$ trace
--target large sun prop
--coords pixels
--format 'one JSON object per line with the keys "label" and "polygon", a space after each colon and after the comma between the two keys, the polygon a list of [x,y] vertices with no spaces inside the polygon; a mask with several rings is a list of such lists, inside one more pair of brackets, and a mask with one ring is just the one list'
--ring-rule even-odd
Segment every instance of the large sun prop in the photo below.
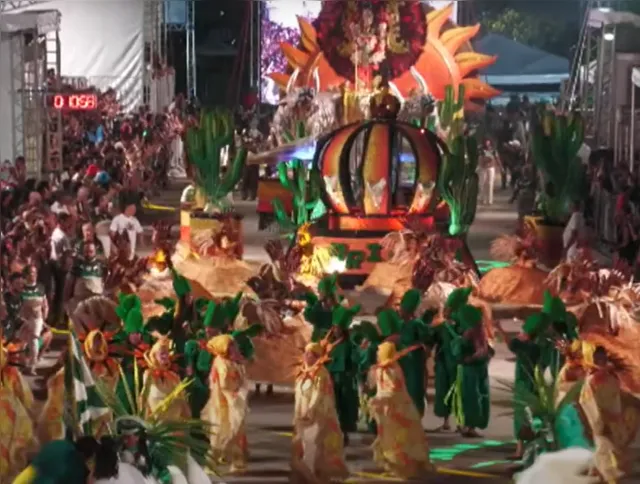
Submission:
{"label": "large sun prop", "polygon": [[[348,1],[344,2],[329,1],[323,3],[320,14],[313,23],[298,17],[301,34],[300,46],[284,43],[280,45],[292,71],[299,71],[295,81],[296,85],[319,87],[320,91],[330,91],[347,86],[370,87],[376,77],[381,77],[394,85],[404,97],[421,88],[409,70],[412,66],[425,80],[431,94],[441,101],[445,95],[445,86],[452,85],[455,93],[463,84],[466,99],[486,100],[496,96],[500,92],[477,78],[477,71],[494,63],[497,57],[474,52],[469,42],[480,31],[480,25],[458,27],[449,20],[453,12],[453,3],[439,10],[416,2],[407,2],[395,0],[374,0],[367,2]],[[269,73],[270,77],[283,89],[290,83],[290,73]]]}

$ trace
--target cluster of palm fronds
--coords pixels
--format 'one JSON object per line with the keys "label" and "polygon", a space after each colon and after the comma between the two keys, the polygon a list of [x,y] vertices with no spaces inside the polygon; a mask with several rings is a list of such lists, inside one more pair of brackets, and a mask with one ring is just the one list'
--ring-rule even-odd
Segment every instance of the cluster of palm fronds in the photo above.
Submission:
{"label": "cluster of palm fronds", "polygon": [[570,405],[577,402],[584,383],[582,380],[577,382],[561,397],[558,385],[558,376],[553,374],[547,379],[541,368],[537,366],[530,378],[534,384],[529,388],[521,383],[498,379],[499,389],[511,393],[513,400],[513,408],[507,415],[515,415],[516,408],[523,410],[526,416],[526,420],[522,433],[519,437],[526,442],[525,453],[535,451],[535,453],[559,450],[561,438],[560,429],[558,424],[560,415],[565,406]]}
{"label": "cluster of palm fronds", "polygon": [[183,380],[169,395],[165,397],[157,408],[152,410],[147,404],[150,390],[150,386],[142,384],[142,376],[138,365],[134,363],[133,388],[120,368],[120,383],[123,387],[125,396],[119,395],[115,388],[110,388],[102,382],[96,381],[96,387],[101,399],[111,411],[116,422],[119,418],[133,417],[145,423],[145,432],[150,448],[153,447],[155,453],[163,456],[163,461],[177,466],[186,473],[187,458],[190,456],[207,471],[215,473],[216,465],[216,460],[211,450],[208,437],[213,431],[212,425],[205,420],[195,419],[167,419],[165,414],[177,398],[183,398],[192,380]]}

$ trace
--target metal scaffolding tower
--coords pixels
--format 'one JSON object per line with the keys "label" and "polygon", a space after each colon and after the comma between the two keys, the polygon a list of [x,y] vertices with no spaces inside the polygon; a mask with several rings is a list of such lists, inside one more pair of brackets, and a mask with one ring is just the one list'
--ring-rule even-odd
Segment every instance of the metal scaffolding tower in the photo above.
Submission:
{"label": "metal scaffolding tower", "polygon": [[58,34],[60,18],[59,13],[56,18],[56,24],[52,30],[42,33],[35,29],[24,30],[11,34],[10,39],[12,108],[11,106],[13,152],[16,156],[21,155],[25,158],[28,176],[38,178],[46,171],[58,168],[61,162],[62,148],[62,130],[61,113],[49,106],[48,100],[51,93],[60,87],[60,46]]}
{"label": "metal scaffolding tower", "polygon": [[6,13],[10,11],[20,9],[32,5],[39,3],[42,3],[42,0],[26,0],[18,1],[0,0],[0,12]]}
{"label": "metal scaffolding tower", "polygon": [[197,79],[196,51],[195,46],[195,22],[196,0],[185,0],[186,4],[186,18],[184,23],[169,23],[165,25],[167,31],[174,32],[185,32],[186,56],[186,84],[188,97],[192,99],[196,97]]}

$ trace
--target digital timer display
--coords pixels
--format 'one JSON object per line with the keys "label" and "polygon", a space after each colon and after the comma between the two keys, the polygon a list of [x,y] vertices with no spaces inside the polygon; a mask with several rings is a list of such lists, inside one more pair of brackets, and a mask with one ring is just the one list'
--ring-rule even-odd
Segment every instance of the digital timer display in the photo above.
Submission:
{"label": "digital timer display", "polygon": [[84,94],[55,94],[53,97],[53,107],[58,110],[92,110],[97,109],[98,103],[97,94],[86,93]]}

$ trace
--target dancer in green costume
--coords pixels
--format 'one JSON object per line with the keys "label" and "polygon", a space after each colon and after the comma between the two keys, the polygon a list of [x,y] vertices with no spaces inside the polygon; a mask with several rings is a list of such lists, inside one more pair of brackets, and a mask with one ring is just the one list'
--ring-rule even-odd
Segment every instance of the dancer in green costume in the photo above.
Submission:
{"label": "dancer in green costume", "polygon": [[224,323],[223,307],[215,302],[211,300],[208,304],[203,321],[203,328],[197,331],[194,337],[185,343],[185,369],[188,377],[193,377],[194,381],[189,389],[189,398],[192,418],[199,418],[201,412],[209,398],[209,393],[208,380],[213,360],[211,353],[207,351],[206,346],[207,341],[221,333],[220,328]]}
{"label": "dancer in green costume", "polygon": [[512,338],[504,331],[499,321],[496,321],[496,327],[512,353],[516,356],[515,377],[513,395],[514,425],[514,435],[517,440],[517,445],[514,460],[522,459],[524,451],[524,439],[523,435],[531,433],[532,429],[528,428],[530,419],[527,415],[527,407],[528,397],[535,394],[536,390],[535,377],[536,371],[540,371],[542,349],[539,338],[545,334],[548,325],[544,314],[538,313],[528,317],[523,326],[521,331],[516,337]]}
{"label": "dancer in green costume", "polygon": [[[377,362],[377,356],[378,346],[385,341],[399,342],[400,338],[400,334],[402,327],[402,322],[398,314],[393,309],[383,309],[378,313],[376,325],[368,321],[361,321],[352,331],[352,338],[355,344],[359,347],[358,352],[358,381],[362,387],[366,398],[372,398],[376,393],[376,389],[375,384],[371,385],[369,381],[370,370]],[[376,425],[374,419],[367,419],[367,424],[370,432],[376,433]]]}
{"label": "dancer in green costume", "polygon": [[546,330],[544,334],[541,334],[541,345],[542,349],[541,364],[543,370],[550,369],[552,376],[557,376],[564,363],[564,357],[558,350],[558,343],[561,341],[572,342],[578,338],[578,322],[576,316],[566,309],[564,302],[558,297],[552,296],[549,291],[545,291],[542,312],[542,316],[546,322]]}
{"label": "dancer in green costume", "polygon": [[332,327],[332,312],[334,308],[340,304],[342,298],[337,294],[337,275],[331,275],[323,278],[318,285],[318,295],[312,292],[308,292],[305,297],[306,305],[303,315],[306,320],[313,325],[312,341],[320,341]]}
{"label": "dancer in green costume", "polygon": [[[141,310],[141,300],[135,295],[120,295],[119,302],[116,312],[123,322],[123,328],[114,336],[113,341],[119,348],[123,356],[121,363],[122,370],[127,381],[128,388],[134,388],[134,364],[136,360],[136,351],[145,351],[149,349],[152,342],[152,336],[146,331]],[[117,393],[123,403],[130,407],[129,400],[126,396],[126,391],[123,380],[120,379],[117,386]],[[127,411],[133,411],[129,407]]]}
{"label": "dancer in green costume", "polygon": [[447,431],[451,429],[449,421],[452,410],[452,400],[449,395],[456,382],[458,363],[454,350],[454,342],[458,337],[456,331],[457,312],[466,305],[471,292],[471,288],[461,288],[453,291],[448,297],[440,314],[431,325],[430,339],[431,346],[435,348],[434,360],[435,382],[435,394],[434,411],[435,415],[443,419],[443,424],[436,430]]}
{"label": "dancer in green costume", "polygon": [[476,429],[484,429],[488,426],[490,414],[490,405],[488,363],[490,358],[490,352],[482,324],[482,314],[479,308],[466,304],[451,315],[456,323],[456,331],[459,335],[453,342],[453,351],[458,363],[456,383],[455,388],[451,395],[454,399],[459,429],[462,435],[466,437],[480,437]]}
{"label": "dancer in green costume", "polygon": [[397,349],[401,350],[417,345],[421,346],[400,359],[399,363],[404,373],[407,391],[414,402],[420,416],[424,416],[425,406],[427,346],[430,339],[430,330],[424,320],[415,316],[421,301],[421,292],[416,289],[411,289],[405,293],[401,301],[399,317],[402,321]]}

